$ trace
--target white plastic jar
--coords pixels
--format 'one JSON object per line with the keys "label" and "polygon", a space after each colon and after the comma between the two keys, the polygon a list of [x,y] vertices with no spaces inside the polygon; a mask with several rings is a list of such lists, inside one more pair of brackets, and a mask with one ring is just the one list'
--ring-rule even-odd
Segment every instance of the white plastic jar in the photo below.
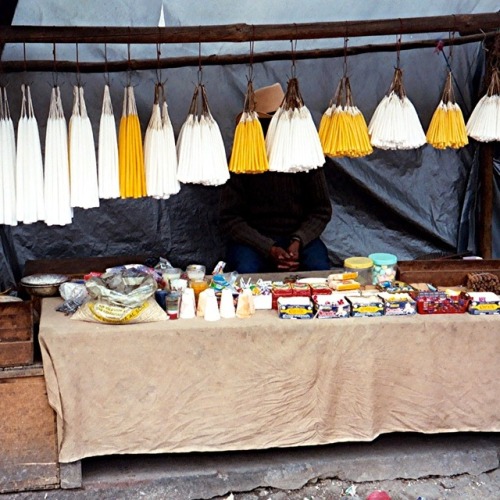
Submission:
{"label": "white plastic jar", "polygon": [[369,255],[369,258],[373,261],[372,274],[372,285],[390,285],[396,280],[397,256],[389,253],[374,253]]}

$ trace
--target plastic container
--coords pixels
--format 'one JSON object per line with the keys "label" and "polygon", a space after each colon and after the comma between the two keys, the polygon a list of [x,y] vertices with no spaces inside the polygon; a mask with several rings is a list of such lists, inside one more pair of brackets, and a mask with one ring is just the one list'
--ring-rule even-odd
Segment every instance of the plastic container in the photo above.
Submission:
{"label": "plastic container", "polygon": [[392,285],[395,280],[396,276],[397,256],[389,253],[374,253],[369,255],[369,258],[373,261],[372,276],[372,284],[375,285],[388,286]]}
{"label": "plastic container", "polygon": [[358,272],[358,277],[356,280],[362,285],[370,284],[372,281],[372,272],[373,262],[371,258],[359,256],[351,257],[344,260],[344,270],[347,272]]}
{"label": "plastic container", "polygon": [[204,265],[195,264],[191,264],[186,267],[186,273],[189,280],[197,281],[202,280],[204,279],[205,275],[206,269]]}

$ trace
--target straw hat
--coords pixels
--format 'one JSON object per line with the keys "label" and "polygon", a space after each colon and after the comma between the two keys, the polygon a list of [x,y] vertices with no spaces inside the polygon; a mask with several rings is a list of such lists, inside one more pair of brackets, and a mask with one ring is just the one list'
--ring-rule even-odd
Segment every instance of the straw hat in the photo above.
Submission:
{"label": "straw hat", "polygon": [[282,103],[285,95],[280,83],[275,83],[272,85],[256,89],[254,93],[255,99],[255,111],[258,113],[259,117],[271,118],[273,113],[277,110]]}
{"label": "straw hat", "polygon": [[[274,83],[274,84],[254,90],[255,110],[260,118],[272,118],[272,114],[279,108],[283,101],[285,95],[280,83]],[[238,123],[241,117],[242,113],[239,113],[236,118],[236,123]]]}

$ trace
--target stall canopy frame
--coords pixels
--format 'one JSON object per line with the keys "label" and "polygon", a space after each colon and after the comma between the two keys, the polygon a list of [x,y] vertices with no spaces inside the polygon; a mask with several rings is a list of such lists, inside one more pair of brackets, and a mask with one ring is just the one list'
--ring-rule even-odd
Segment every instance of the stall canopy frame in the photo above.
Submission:
{"label": "stall canopy frame", "polygon": [[[4,26],[0,32],[0,46],[3,50],[5,43],[35,43],[72,44],[84,43],[95,44],[155,44],[229,42],[236,43],[261,41],[321,39],[447,32],[458,35],[442,41],[445,46],[450,43],[459,44],[490,40],[488,46],[498,51],[500,36],[500,11],[480,14],[462,14],[441,16],[335,22],[251,25],[242,23],[225,25],[171,27],[160,28],[51,26]],[[492,257],[493,170],[493,144],[484,144],[481,148],[481,219],[479,225],[479,247],[484,258]],[[199,65],[199,57],[178,57],[149,60],[105,61],[101,63],[78,62],[68,61],[57,61],[57,70],[69,72],[101,72],[189,66]],[[436,40],[423,41],[400,44],[368,45],[348,48],[348,55],[353,54],[411,49],[432,46]],[[54,71],[54,61],[1,61],[1,72],[36,71]],[[213,55],[202,57],[201,63],[206,65],[245,64],[249,62],[249,55]],[[295,59],[311,59],[329,57],[339,57],[345,54],[344,49],[319,49],[294,52]],[[253,62],[290,59],[293,55],[288,51],[253,54]],[[498,60],[498,54],[492,58],[489,50],[489,60]]]}

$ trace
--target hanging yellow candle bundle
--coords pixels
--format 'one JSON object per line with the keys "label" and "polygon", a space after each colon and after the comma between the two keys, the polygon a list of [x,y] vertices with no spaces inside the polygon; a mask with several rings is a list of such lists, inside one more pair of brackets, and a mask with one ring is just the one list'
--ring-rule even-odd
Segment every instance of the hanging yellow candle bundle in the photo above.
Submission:
{"label": "hanging yellow candle bundle", "polygon": [[432,118],[426,135],[427,141],[434,147],[438,149],[452,148],[455,149],[460,148],[468,144],[466,128],[462,112],[458,104],[455,102],[452,83],[452,73],[449,71],[446,81],[441,100],[434,113]]}
{"label": "hanging yellow candle bundle", "polygon": [[[349,157],[361,157],[372,153],[373,151],[370,141],[366,122],[360,110],[353,103],[352,94],[348,77],[344,76],[341,80],[337,88],[336,95],[323,115],[319,127],[319,135],[324,153],[327,155],[334,157],[344,156]],[[342,105],[342,96],[345,91],[345,106]]]}
{"label": "hanging yellow candle bundle", "polygon": [[229,165],[229,171],[236,173],[261,173],[269,170],[269,165],[267,156],[264,136],[262,126],[257,114],[254,109],[255,105],[253,85],[251,79],[248,84],[243,112],[236,127],[231,157]]}
{"label": "hanging yellow candle bundle", "polygon": [[119,162],[120,198],[137,198],[146,196],[146,183],[142,139],[140,124],[135,101],[134,91],[132,86],[127,86],[124,91],[123,110],[119,128]]}

